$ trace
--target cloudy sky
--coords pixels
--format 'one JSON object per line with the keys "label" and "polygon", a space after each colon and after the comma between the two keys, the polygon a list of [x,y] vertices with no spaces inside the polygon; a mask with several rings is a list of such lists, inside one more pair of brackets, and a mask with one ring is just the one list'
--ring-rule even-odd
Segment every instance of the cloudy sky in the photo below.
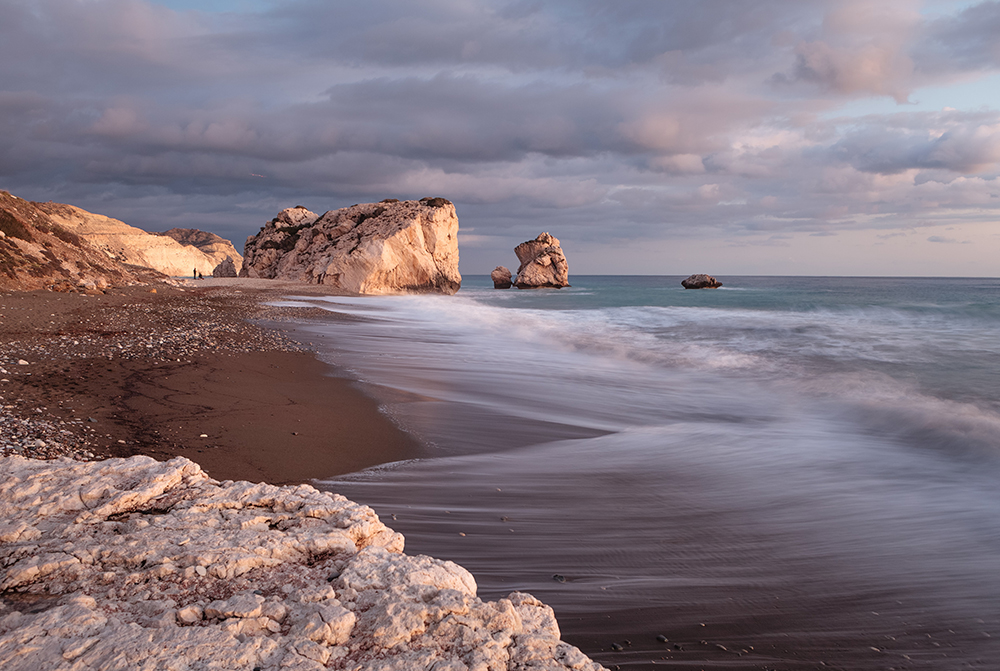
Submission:
{"label": "cloudy sky", "polygon": [[943,0],[295,0],[0,0],[0,187],[28,199],[65,201],[155,231],[177,226],[204,228],[241,243],[282,208],[302,204],[317,212],[384,198],[447,197],[459,208],[462,272],[479,273],[516,262],[511,247],[546,230],[562,239],[573,273],[1000,276],[1000,2]]}

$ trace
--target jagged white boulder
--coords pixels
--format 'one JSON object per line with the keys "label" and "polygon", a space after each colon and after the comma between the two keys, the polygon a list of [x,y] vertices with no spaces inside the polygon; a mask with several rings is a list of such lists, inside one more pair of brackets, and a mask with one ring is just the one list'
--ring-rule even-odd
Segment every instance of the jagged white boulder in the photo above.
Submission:
{"label": "jagged white boulder", "polygon": [[478,599],[473,575],[452,562],[402,554],[403,537],[383,525],[371,509],[306,485],[287,487],[212,480],[194,463],[179,457],[163,464],[145,456],[86,463],[63,460],[48,462],[11,457],[0,459],[0,667],[6,671],[154,669],[365,669],[381,671],[419,669],[524,669],[597,671],[601,667],[561,640],[552,610],[527,594],[516,593],[492,603]]}
{"label": "jagged white boulder", "polygon": [[426,198],[419,201],[399,201],[391,199],[327,212],[320,216],[302,207],[288,208],[264,226],[258,234],[247,239],[241,277],[279,279],[326,285],[360,294],[379,294],[417,292],[455,293],[461,285],[457,236],[459,224],[453,203],[441,198]]}
{"label": "jagged white boulder", "polygon": [[568,264],[558,239],[548,233],[542,233],[534,239],[519,244],[514,250],[520,262],[515,283],[518,289],[551,287],[560,288],[569,286],[568,277]]}

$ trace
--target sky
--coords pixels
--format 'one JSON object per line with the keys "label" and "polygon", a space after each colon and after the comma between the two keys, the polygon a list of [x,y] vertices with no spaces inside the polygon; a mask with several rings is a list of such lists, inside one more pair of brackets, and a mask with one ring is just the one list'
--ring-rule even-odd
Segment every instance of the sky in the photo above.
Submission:
{"label": "sky", "polygon": [[950,0],[389,0],[0,0],[0,187],[29,200],[68,202],[154,232],[178,226],[209,230],[233,240],[237,247],[286,206],[304,205],[316,213],[385,198],[446,197],[457,205],[462,273],[487,273],[499,264],[517,269],[513,246],[546,230],[561,240],[573,274],[856,275],[998,277],[1000,264],[1000,3]]}

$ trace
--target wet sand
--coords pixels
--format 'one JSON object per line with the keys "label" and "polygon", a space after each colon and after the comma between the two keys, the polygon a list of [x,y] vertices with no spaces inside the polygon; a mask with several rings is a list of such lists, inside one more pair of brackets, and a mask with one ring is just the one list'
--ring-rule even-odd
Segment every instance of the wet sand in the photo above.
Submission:
{"label": "wet sand", "polygon": [[162,460],[182,456],[195,460],[215,479],[294,483],[355,471],[372,465],[419,456],[423,448],[379,411],[377,403],[309,351],[258,322],[279,320],[294,311],[296,319],[332,318],[336,315],[264,308],[261,303],[281,296],[280,290],[258,288],[251,283],[207,283],[186,291],[166,286],[119,288],[97,296],[43,292],[0,293],[0,364],[6,371],[0,392],[6,412],[59,427],[44,449],[27,448],[22,454],[45,457],[91,453],[97,458],[143,454]]}

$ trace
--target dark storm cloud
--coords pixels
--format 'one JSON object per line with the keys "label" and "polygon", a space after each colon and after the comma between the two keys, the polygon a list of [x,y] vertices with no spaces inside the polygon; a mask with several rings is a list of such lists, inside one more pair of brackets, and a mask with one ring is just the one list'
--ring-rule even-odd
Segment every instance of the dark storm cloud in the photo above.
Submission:
{"label": "dark storm cloud", "polygon": [[281,207],[299,203],[320,210],[373,198],[441,195],[453,198],[480,241],[527,235],[542,221],[560,225],[580,240],[654,240],[669,235],[746,235],[804,231],[826,235],[845,228],[894,225],[921,215],[921,208],[994,210],[1000,143],[996,112],[913,112],[832,120],[829,113],[841,102],[881,96],[905,102],[916,88],[999,68],[995,40],[1000,3],[990,1],[928,20],[915,0],[871,2],[832,0],[625,0],[621,2],[528,0],[374,0],[364,3],[282,2],[258,13],[177,12],[143,0],[0,0],[0,186],[30,197],[68,200],[160,230],[194,218],[240,240]]}

